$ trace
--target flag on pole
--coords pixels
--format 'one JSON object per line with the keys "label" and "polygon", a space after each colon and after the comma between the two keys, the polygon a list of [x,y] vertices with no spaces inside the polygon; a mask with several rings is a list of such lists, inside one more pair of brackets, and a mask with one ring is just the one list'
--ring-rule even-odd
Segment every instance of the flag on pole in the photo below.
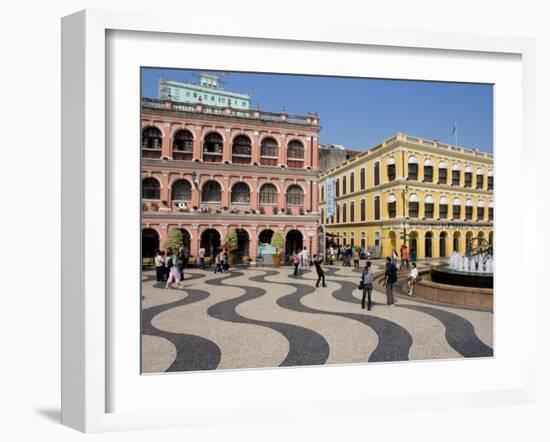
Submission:
{"label": "flag on pole", "polygon": [[457,130],[457,124],[455,120],[453,128],[451,135],[455,135],[455,134]]}

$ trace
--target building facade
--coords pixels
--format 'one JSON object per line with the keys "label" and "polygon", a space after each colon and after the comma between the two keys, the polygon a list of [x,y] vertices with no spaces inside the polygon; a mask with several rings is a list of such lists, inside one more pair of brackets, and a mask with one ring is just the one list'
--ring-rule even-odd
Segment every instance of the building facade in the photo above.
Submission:
{"label": "building facade", "polygon": [[229,107],[236,109],[243,109],[248,110],[250,107],[250,95],[224,90],[220,85],[218,77],[214,75],[202,74],[198,84],[181,82],[162,78],[159,81],[159,98],[165,100],[170,100],[182,103],[193,104],[202,103],[205,105],[222,108]]}
{"label": "building facade", "polygon": [[[381,249],[382,256],[389,256],[392,249],[398,250],[404,242],[415,251],[418,259],[448,257],[455,250],[464,255],[471,238],[481,238],[493,244],[494,180],[493,155],[486,153],[401,134],[397,135],[352,158],[320,176],[320,218],[325,234],[336,242],[362,246],[374,250]],[[333,208],[334,215],[327,217],[326,213]]]}
{"label": "building facade", "polygon": [[285,239],[286,252],[305,246],[316,253],[318,242],[318,138],[320,129],[318,115],[298,116],[254,110],[244,111],[227,107],[223,109],[202,104],[187,104],[164,100],[142,98],[142,128],[142,252],[144,257],[150,257],[158,246],[162,248],[169,230],[180,229],[193,257],[201,245],[206,248],[207,256],[214,256],[229,229],[236,229],[239,240],[238,257],[248,256],[255,262],[259,243],[269,243],[273,232],[279,232]]}

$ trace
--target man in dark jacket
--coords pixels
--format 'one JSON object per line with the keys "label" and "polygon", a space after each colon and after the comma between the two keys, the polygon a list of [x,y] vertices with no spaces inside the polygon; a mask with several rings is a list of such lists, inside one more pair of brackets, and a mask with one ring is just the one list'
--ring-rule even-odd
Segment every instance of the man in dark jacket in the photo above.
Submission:
{"label": "man in dark jacket", "polygon": [[397,280],[397,269],[391,258],[387,256],[387,258],[384,283],[385,289],[386,287],[387,305],[390,307],[394,307],[395,303],[394,302],[394,298],[392,290],[394,284]]}
{"label": "man in dark jacket", "polygon": [[317,257],[317,255],[313,255],[314,263],[318,277],[318,279],[316,283],[316,287],[319,287],[319,283],[322,281],[323,287],[326,287],[325,278],[325,274],[321,266],[322,259]]}

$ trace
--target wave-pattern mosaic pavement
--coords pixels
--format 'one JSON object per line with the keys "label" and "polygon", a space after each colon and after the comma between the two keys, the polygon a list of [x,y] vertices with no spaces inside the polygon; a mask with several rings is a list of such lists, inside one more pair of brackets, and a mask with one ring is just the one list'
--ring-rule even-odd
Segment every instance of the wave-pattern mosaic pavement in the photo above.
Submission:
{"label": "wave-pattern mosaic pavement", "polygon": [[[493,314],[488,312],[431,304],[405,296],[397,289],[397,305],[393,308],[385,307],[385,294],[376,290],[373,294],[373,307],[371,311],[361,309],[361,294],[357,288],[359,273],[347,267],[326,266],[327,288],[315,288],[316,273],[304,268],[296,279],[289,268],[270,268],[238,269],[223,274],[195,269],[187,270],[181,288],[166,290],[164,284],[155,282],[153,272],[144,271],[142,283],[142,367],[143,373],[290,366],[309,366],[331,364],[481,357],[493,356]],[[382,270],[381,262],[375,264],[375,270]]]}

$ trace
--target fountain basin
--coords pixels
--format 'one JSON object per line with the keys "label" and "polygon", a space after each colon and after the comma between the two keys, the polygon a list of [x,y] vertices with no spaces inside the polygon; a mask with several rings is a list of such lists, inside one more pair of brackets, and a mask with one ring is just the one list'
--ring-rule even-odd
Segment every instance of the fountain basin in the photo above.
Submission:
{"label": "fountain basin", "polygon": [[485,272],[469,272],[451,268],[446,264],[431,266],[431,280],[436,283],[445,284],[456,286],[493,289],[493,273]]}

